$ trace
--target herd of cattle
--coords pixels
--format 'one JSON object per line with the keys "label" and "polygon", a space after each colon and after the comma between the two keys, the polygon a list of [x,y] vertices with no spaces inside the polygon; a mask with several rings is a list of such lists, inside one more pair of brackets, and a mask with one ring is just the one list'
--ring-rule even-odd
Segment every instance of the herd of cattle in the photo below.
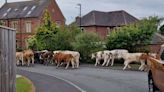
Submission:
{"label": "herd of cattle", "polygon": [[[71,62],[72,68],[79,68],[80,58],[80,53],[76,51],[50,51],[46,50],[34,52],[31,50],[25,50],[21,52],[16,52],[16,64],[18,65],[22,65],[22,66],[26,64],[29,67],[31,62],[33,66],[34,65],[34,61],[37,61],[33,58],[39,58],[37,59],[43,62],[43,64],[47,65],[51,63],[55,63],[57,66],[58,67],[62,65],[66,65],[65,69],[67,69]],[[139,70],[144,70],[146,65],[145,64],[146,59],[143,57],[148,54],[147,53],[129,53],[128,50],[122,49],[117,49],[113,50],[109,50],[99,51],[91,54],[91,59],[96,59],[95,66],[99,65],[97,64],[102,64],[99,62],[103,60],[102,66],[109,66],[110,62],[112,67],[114,64],[115,59],[124,59],[124,65],[123,70],[125,70],[127,68],[131,68],[131,66],[129,64],[133,62],[137,62],[141,63]],[[150,55],[155,58],[159,58],[160,60],[160,55],[156,53],[149,53],[149,55]]]}

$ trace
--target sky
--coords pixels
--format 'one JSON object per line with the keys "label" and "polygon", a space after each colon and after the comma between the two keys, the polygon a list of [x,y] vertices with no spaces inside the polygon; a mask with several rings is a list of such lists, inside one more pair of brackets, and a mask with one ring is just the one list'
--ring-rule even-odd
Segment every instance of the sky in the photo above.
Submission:
{"label": "sky", "polygon": [[[82,16],[83,16],[93,10],[104,11],[106,12],[118,10],[124,10],[131,14],[132,15],[140,19],[141,18],[151,16],[155,16],[164,17],[164,1],[162,0],[56,0],[58,4],[66,19],[66,23],[68,24],[74,21],[76,16],[80,16],[79,15],[80,10],[78,4],[80,3],[82,7]],[[8,2],[23,1],[28,1],[26,0],[8,0]],[[0,0],[0,6],[4,4],[5,0]]]}

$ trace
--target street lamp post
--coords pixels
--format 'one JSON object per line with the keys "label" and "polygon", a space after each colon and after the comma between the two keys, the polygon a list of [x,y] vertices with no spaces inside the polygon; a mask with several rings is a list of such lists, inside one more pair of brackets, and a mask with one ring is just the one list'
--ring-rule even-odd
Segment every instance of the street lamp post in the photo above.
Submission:
{"label": "street lamp post", "polygon": [[80,23],[80,30],[82,30],[81,27],[82,22],[81,19],[81,4],[80,3],[76,5],[80,6],[79,7],[79,13],[80,21],[79,19]]}

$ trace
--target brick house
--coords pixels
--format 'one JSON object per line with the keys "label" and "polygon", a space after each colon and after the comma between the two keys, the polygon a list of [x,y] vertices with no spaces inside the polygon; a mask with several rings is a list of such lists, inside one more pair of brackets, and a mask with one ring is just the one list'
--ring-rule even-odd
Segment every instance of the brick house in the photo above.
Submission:
{"label": "brick house", "polygon": [[0,9],[0,20],[3,24],[4,25],[13,28],[17,29],[16,30],[17,48],[23,48],[23,49],[27,48],[27,41],[28,37],[34,34],[37,27],[41,24],[42,24],[43,15],[45,10],[49,10],[48,11],[50,14],[52,20],[54,23],[55,21],[58,26],[63,25],[65,25],[65,18],[62,13],[60,9],[55,0],[34,0],[30,1],[23,1],[19,2],[5,3]]}
{"label": "brick house", "polygon": [[81,26],[84,31],[93,32],[97,32],[100,37],[105,38],[108,34],[113,28],[119,27],[130,24],[131,23],[137,22],[139,20],[125,11],[123,10],[121,10],[119,11],[104,12],[100,11],[92,11],[85,15],[81,18],[81,23],[80,24],[80,19],[78,16],[76,19],[75,23],[79,26]]}

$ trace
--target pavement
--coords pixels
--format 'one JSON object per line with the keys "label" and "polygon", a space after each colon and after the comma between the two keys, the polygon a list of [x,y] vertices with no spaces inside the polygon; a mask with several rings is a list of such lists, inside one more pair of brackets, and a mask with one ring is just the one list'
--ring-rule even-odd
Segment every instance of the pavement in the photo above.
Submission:
{"label": "pavement", "polygon": [[[56,66],[48,66],[40,65],[36,65],[33,67],[18,67],[18,70],[23,70],[39,74],[35,76],[41,76],[41,80],[40,78],[36,78],[33,80],[31,81],[44,81],[43,83],[46,82],[44,79],[46,80],[47,79],[46,77],[42,78],[42,75],[52,76],[52,78],[53,79],[49,79],[50,81],[54,80],[53,77],[56,78],[58,78],[71,85],[76,89],[80,90],[82,92],[148,92],[148,91],[147,72],[142,72],[134,70],[133,71],[129,70],[127,70],[123,71],[121,68],[117,70],[118,69],[112,69],[107,67],[103,68],[99,67],[94,67],[94,65],[91,66],[83,65],[78,69],[73,69],[69,68],[68,70],[65,70],[64,67],[59,67],[61,68],[56,69]],[[39,92],[62,92],[57,90],[56,91],[50,90],[52,91],[36,91]],[[48,85],[45,85],[45,87],[52,88]],[[49,82],[48,84],[49,84],[53,85],[54,83]],[[59,82],[56,82],[56,85],[60,85]],[[65,91],[68,92],[76,92],[74,91]],[[61,84],[62,87],[65,84]],[[72,89],[73,90],[72,88],[68,88],[68,89]],[[29,75],[30,76],[31,76],[30,72]]]}

